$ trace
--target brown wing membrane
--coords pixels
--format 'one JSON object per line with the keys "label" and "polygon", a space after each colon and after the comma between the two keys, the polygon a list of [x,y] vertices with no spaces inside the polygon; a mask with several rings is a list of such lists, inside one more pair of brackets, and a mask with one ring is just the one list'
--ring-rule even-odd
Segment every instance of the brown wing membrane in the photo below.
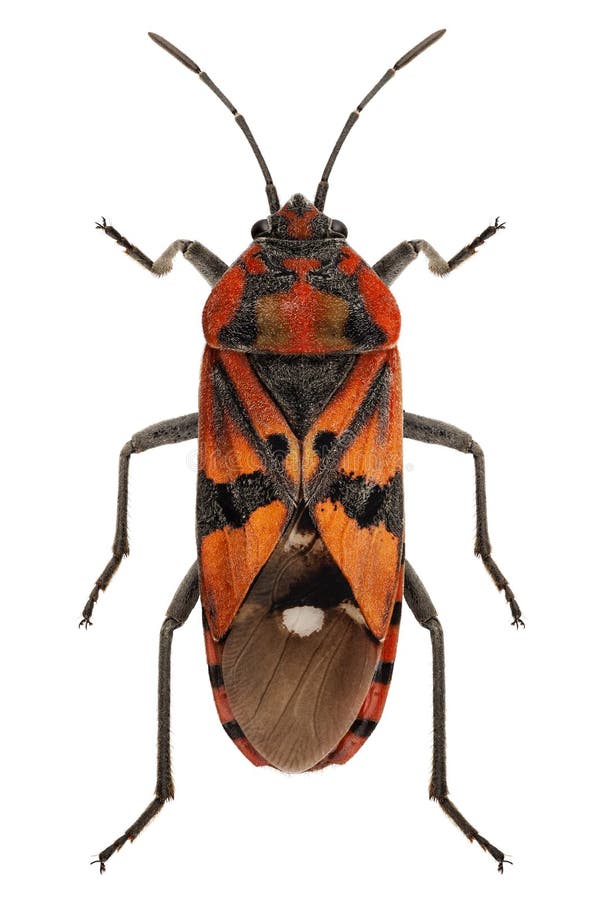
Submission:
{"label": "brown wing membrane", "polygon": [[368,633],[362,616],[351,599],[351,589],[316,532],[308,514],[299,513],[295,522],[283,536],[238,613],[224,642],[222,658],[222,678],[232,714],[242,733],[262,759],[281,770],[289,772],[306,771],[319,763],[335,748],[354,722],[371,684],[380,653],[380,646]]}

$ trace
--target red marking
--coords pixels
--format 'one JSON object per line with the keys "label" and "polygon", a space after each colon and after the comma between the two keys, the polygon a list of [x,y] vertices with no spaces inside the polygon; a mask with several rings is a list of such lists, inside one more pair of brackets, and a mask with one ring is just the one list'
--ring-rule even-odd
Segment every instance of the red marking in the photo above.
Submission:
{"label": "red marking", "polygon": [[203,313],[203,328],[206,340],[209,345],[215,347],[219,346],[218,337],[221,328],[232,320],[239,308],[244,289],[245,279],[245,273],[239,265],[235,265],[227,271],[214,287],[207,300]]}
{"label": "red marking", "polygon": [[364,265],[358,272],[358,285],[368,313],[372,320],[376,322],[385,332],[388,345],[395,344],[398,339],[400,331],[400,312],[393,296],[387,287],[370,267]]}
{"label": "red marking", "polygon": [[363,262],[361,258],[353,251],[347,245],[346,244],[343,248],[344,257],[338,265],[338,269],[347,276],[352,276]]}
{"label": "red marking", "polygon": [[290,271],[295,272],[298,276],[301,282],[306,283],[308,274],[311,271],[320,268],[321,264],[320,260],[312,258],[300,257],[290,257],[282,260],[283,266]]}
{"label": "red marking", "polygon": [[262,250],[259,245],[254,244],[247,250],[241,258],[242,261],[245,265],[249,274],[264,274],[268,272],[268,268],[264,262],[260,257]]}
{"label": "red marking", "polygon": [[287,232],[289,237],[295,239],[310,239],[312,235],[311,221],[318,215],[318,210],[314,207],[299,215],[291,208],[284,207],[279,213],[287,220]]}

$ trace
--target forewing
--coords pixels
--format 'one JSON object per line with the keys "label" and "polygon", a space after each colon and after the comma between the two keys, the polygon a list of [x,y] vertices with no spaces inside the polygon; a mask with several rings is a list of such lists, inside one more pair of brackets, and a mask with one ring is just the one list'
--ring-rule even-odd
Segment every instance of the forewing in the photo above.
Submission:
{"label": "forewing", "polygon": [[299,447],[296,439],[283,416],[257,379],[245,355],[207,348],[203,361],[200,390],[198,494],[197,499],[197,532],[201,598],[211,633],[217,641],[227,632],[252,583],[272,552],[295,505],[299,488]]}
{"label": "forewing", "polygon": [[304,442],[303,475],[310,509],[324,542],[352,588],[354,596],[373,635],[380,640],[386,635],[402,572],[404,532],[402,474],[402,419],[399,357],[396,350],[360,355],[351,373],[311,429]]}

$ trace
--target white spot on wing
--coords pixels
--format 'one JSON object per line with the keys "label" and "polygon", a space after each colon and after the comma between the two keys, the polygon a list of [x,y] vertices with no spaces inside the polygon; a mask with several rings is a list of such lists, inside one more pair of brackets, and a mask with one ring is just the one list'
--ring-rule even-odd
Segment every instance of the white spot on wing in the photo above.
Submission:
{"label": "white spot on wing", "polygon": [[323,610],[312,606],[301,606],[285,609],[282,614],[283,622],[288,631],[301,637],[306,637],[321,630],[324,622],[325,615]]}

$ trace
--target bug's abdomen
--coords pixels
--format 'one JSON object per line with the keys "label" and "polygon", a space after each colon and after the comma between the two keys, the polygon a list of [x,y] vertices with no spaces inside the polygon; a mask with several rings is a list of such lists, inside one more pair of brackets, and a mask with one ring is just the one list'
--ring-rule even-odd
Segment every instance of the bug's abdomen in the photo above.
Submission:
{"label": "bug's abdomen", "polygon": [[286,772],[301,772],[316,766],[336,747],[352,726],[369,690],[380,655],[381,646],[369,633],[346,580],[334,562],[317,533],[307,512],[299,515],[283,537],[243,604],[222,647],[222,680],[234,719],[250,744],[268,764]]}

